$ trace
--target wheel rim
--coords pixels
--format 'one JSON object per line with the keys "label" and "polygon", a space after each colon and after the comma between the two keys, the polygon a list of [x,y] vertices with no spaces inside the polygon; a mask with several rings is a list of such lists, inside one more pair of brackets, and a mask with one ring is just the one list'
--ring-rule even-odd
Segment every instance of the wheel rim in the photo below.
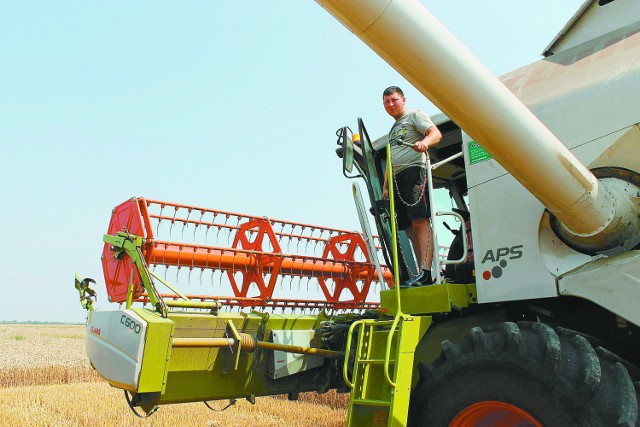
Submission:
{"label": "wheel rim", "polygon": [[469,406],[461,411],[453,420],[450,424],[450,427],[467,427],[471,426],[478,427],[541,427],[543,426],[525,411],[513,405],[507,403],[496,401],[482,401]]}

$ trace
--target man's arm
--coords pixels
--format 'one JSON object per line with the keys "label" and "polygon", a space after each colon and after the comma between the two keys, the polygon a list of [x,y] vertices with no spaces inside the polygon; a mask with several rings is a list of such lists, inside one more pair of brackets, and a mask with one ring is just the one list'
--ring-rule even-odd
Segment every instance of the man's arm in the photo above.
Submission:
{"label": "man's arm", "polygon": [[388,176],[388,171],[385,171],[385,174],[383,188],[383,199],[385,199],[385,200],[389,198]]}
{"label": "man's arm", "polygon": [[424,139],[415,143],[413,149],[418,152],[426,152],[428,148],[436,145],[440,141],[442,137],[441,133],[435,125],[428,128],[425,135]]}

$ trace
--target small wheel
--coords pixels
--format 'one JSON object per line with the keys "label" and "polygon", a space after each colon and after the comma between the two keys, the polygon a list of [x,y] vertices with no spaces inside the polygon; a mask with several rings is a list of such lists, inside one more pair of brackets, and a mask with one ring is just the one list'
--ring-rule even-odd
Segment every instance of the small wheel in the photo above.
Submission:
{"label": "small wheel", "polygon": [[520,323],[502,323],[489,328],[472,328],[462,343],[455,345],[448,341],[442,343],[442,353],[432,365],[420,365],[421,380],[411,397],[409,426],[418,427],[426,426],[443,427],[450,426],[505,427],[509,426],[528,427],[556,427],[636,426],[638,416],[638,402],[632,379],[622,360],[601,347],[594,348],[583,335],[561,328],[554,329],[542,323],[522,322]]}
{"label": "small wheel", "polygon": [[139,404],[140,400],[139,395],[131,396],[127,390],[123,390],[124,392],[125,398],[131,411],[136,417],[141,418],[147,418],[154,414],[160,407],[156,404],[150,411],[145,414],[141,414],[134,408]]}
{"label": "small wheel", "polygon": [[230,407],[236,404],[236,400],[235,398],[231,398],[230,400],[229,398],[229,403],[225,406],[221,408],[217,408],[213,406],[207,401],[203,401],[204,405],[211,410],[215,412],[222,412],[226,410]]}

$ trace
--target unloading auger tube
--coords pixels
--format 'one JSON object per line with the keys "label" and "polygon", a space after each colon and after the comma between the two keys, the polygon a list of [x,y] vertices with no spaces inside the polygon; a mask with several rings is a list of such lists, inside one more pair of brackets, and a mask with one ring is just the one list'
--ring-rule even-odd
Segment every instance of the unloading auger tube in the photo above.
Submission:
{"label": "unloading auger tube", "polygon": [[615,180],[599,181],[555,136],[550,130],[430,13],[416,0],[315,0],[371,48],[453,120],[544,205],[560,224],[554,228],[560,238],[575,249],[590,254],[603,252],[628,250],[640,243],[640,222],[638,208]]}

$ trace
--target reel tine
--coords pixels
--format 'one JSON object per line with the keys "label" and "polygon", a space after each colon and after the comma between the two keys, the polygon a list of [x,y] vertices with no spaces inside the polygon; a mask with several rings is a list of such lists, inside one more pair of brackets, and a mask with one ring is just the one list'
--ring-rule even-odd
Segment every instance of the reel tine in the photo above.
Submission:
{"label": "reel tine", "polygon": [[[221,262],[221,258],[223,257],[219,257],[218,262],[218,271],[220,271],[220,277],[219,284],[221,288],[222,286],[222,276],[223,272]],[[224,251],[222,251],[221,254],[222,256],[224,253]]]}
{"label": "reel tine", "polygon": [[205,235],[205,242],[209,243],[208,242],[208,237],[209,229],[214,226],[215,226],[215,220],[218,214],[217,212],[213,212],[211,222],[207,224],[207,229]]}
{"label": "reel tine", "polygon": [[169,238],[172,238],[172,233],[173,227],[175,223],[176,218],[179,208],[178,206],[174,206],[174,213],[173,218],[170,225],[169,234]]}
{"label": "reel tine", "polygon": [[188,283],[191,284],[191,273],[194,267],[194,260],[197,249],[197,247],[193,247],[192,250],[191,266],[190,267],[188,277]]}
{"label": "reel tine", "polygon": [[302,225],[301,228],[299,240],[299,243],[305,238],[304,235],[306,227],[307,226]]}
{"label": "reel tine", "polygon": [[[165,258],[168,246],[168,245],[166,242],[164,245],[165,252],[164,250],[163,253],[162,264],[166,266],[167,264]],[[166,280],[166,276],[165,274],[165,278]]]}
{"label": "reel tine", "polygon": [[314,238],[313,233],[315,232],[315,228],[311,227],[311,229],[310,233],[307,237],[305,247],[305,252],[308,253],[308,247],[311,242]]}
{"label": "reel tine", "polygon": [[[239,216],[237,216],[237,220],[236,225],[234,228],[236,230],[236,234],[241,220],[241,217]],[[227,244],[230,245],[231,235],[231,230],[229,230],[229,232],[227,240]]]}
{"label": "reel tine", "polygon": [[204,220],[205,210],[200,210],[201,214],[200,218],[197,225],[194,228],[194,242],[196,239],[196,230],[197,230],[199,226],[204,225]]}
{"label": "reel tine", "polygon": [[320,232],[318,237],[316,241],[315,242],[313,249],[313,254],[317,256],[317,246],[321,239],[324,231],[323,229],[320,229]]}
{"label": "reel tine", "polygon": [[219,235],[221,230],[226,227],[226,225],[230,215],[226,213],[224,222],[222,225],[218,225],[218,232],[216,238],[216,243],[220,242],[219,241]]}
{"label": "reel tine", "polygon": [[191,208],[189,208],[187,212],[187,216],[185,220],[179,220],[182,222],[181,239],[184,240],[184,233],[186,226],[187,228],[189,216],[191,212]]}

